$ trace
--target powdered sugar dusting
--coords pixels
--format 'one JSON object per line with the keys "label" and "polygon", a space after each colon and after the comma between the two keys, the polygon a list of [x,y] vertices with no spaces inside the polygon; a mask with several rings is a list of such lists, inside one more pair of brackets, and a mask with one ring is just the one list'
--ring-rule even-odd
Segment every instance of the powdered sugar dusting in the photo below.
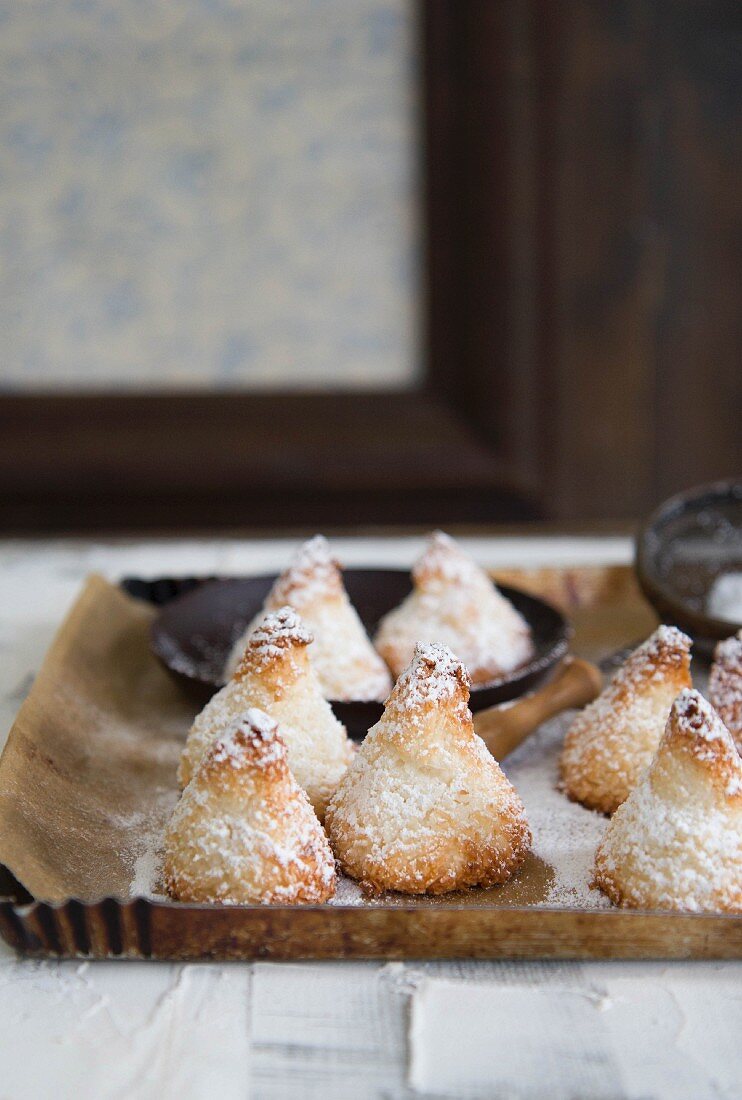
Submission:
{"label": "powdered sugar dusting", "polygon": [[604,705],[613,707],[616,696],[621,695],[625,703],[630,702],[640,684],[642,689],[652,683],[662,684],[670,669],[688,668],[691,645],[691,639],[676,627],[660,624],[645,641],[631,652],[613,676],[608,687],[589,708],[589,713],[594,714]]}
{"label": "powdered sugar dusting", "polygon": [[742,792],[742,774],[734,774],[728,780],[725,789],[725,793],[728,797],[732,797]]}
{"label": "powdered sugar dusting", "polygon": [[666,679],[669,668],[688,668],[691,639],[676,628],[663,625],[657,628],[650,637],[633,651],[614,675],[608,686],[597,699],[582,712],[597,724],[613,714],[619,700],[622,708],[639,703],[637,696],[640,690],[642,694],[653,684],[662,685]]}
{"label": "powdered sugar dusting", "polygon": [[[191,831],[189,838],[191,865],[179,868],[181,881],[193,880],[199,887],[203,868],[209,868],[210,895],[203,899],[227,904],[245,904],[248,900],[237,893],[249,883],[254,891],[251,903],[286,904],[325,901],[333,890],[335,878],[334,862],[325,838],[316,819],[298,815],[292,806],[292,820],[286,824],[284,837],[278,833],[273,822],[266,822],[263,828],[258,814],[252,822],[237,814],[225,812],[213,816],[205,814],[197,832]],[[179,826],[176,810],[171,829]]]}
{"label": "powdered sugar dusting", "polygon": [[691,639],[676,627],[663,624],[657,627],[653,633],[639,646],[633,651],[612,679],[611,686],[619,688],[628,695],[634,692],[639,683],[645,685],[653,681],[661,684],[670,669],[688,667]]}
{"label": "powdered sugar dusting", "polygon": [[[325,698],[340,701],[384,701],[393,687],[388,669],[373,647],[345,589],[339,565],[331,556],[327,540],[322,536],[316,536],[301,547],[288,569],[278,578],[265,601],[264,607],[284,617],[280,622],[254,619],[234,644],[225,669],[226,677],[238,670],[244,652],[246,661],[269,660],[282,645],[310,644],[310,661],[319,680]],[[303,623],[296,614],[297,608],[303,618]],[[253,632],[257,626],[259,632],[257,638]]]}
{"label": "powdered sugar dusting", "polygon": [[709,694],[712,703],[732,735],[738,748],[742,751],[742,630],[737,635],[720,642],[716,648],[709,681]]}
{"label": "powdered sugar dusting", "polygon": [[691,689],[684,689],[677,697],[673,705],[673,715],[679,730],[706,741],[726,740],[728,733],[712,706],[702,697],[698,691]]}
{"label": "powdered sugar dusting", "polygon": [[681,909],[695,911],[739,908],[742,903],[742,831],[739,820],[740,812],[709,804],[706,798],[696,800],[682,791],[672,803],[661,799],[648,779],[636,788],[611,821],[596,860],[598,877],[614,901],[639,907]]}
{"label": "powdered sugar dusting", "polygon": [[313,639],[311,632],[306,628],[294,608],[285,605],[276,611],[268,612],[249,637],[249,647],[255,651],[267,650],[272,651],[276,647],[280,648],[292,645],[310,645]]}
{"label": "powdered sugar dusting", "polygon": [[453,697],[462,685],[468,694],[471,679],[463,665],[446,645],[434,643],[419,643],[416,647],[412,663],[399,679],[396,691],[397,697],[403,698],[406,706],[426,706],[432,703],[441,703]]}
{"label": "powdered sugar dusting", "polygon": [[[594,856],[608,825],[608,819],[568,800],[558,789],[558,757],[564,733],[575,713],[569,712],[546,724],[505,761],[503,769],[525,803],[526,815],[533,832],[533,853],[546,864],[551,874],[543,898],[528,901],[528,905],[589,909],[610,907],[609,898],[591,885],[594,871]],[[474,891],[470,894],[414,898],[397,894],[384,894],[368,898],[357,883],[342,875],[338,877],[337,894],[330,904],[348,906],[418,906],[459,904],[459,898],[466,899],[466,904],[498,904],[499,893],[510,887],[498,887],[488,891]],[[142,837],[131,892],[144,896],[161,897],[159,850],[162,833],[152,829]],[[728,795],[734,795],[742,789],[740,774],[735,774],[725,781]],[[686,834],[706,829],[705,814],[697,820],[687,817]],[[686,895],[691,884],[698,881],[697,872],[685,870]],[[723,851],[729,852],[729,829]],[[666,904],[671,896],[665,888]],[[711,824],[718,834],[718,822]],[[517,886],[517,876],[512,885]]]}
{"label": "powdered sugar dusting", "polygon": [[661,624],[655,630],[648,640],[646,653],[649,655],[659,652],[665,647],[669,648],[684,649],[689,642],[688,637],[678,628],[674,626],[666,624]]}
{"label": "powdered sugar dusting", "polygon": [[129,890],[131,897],[145,897],[155,900],[163,900],[165,896],[161,878],[164,830],[177,802],[177,791],[163,787],[158,789],[154,801],[152,813],[142,822],[133,854],[133,876]]}
{"label": "powdered sugar dusting", "polygon": [[[163,876],[168,893],[177,900],[246,904],[309,903],[327,901],[335,888],[335,865],[328,841],[304,790],[300,788],[286,765],[287,752],[275,723],[259,709],[250,709],[243,720],[232,725],[217,741],[183,793],[165,833]],[[223,772],[214,772],[214,765],[236,769],[225,784]]]}
{"label": "powdered sugar dusting", "polygon": [[163,851],[162,850],[162,829],[145,835],[140,852],[136,859],[134,867],[134,876],[131,883],[130,892],[130,897],[143,897],[155,900],[164,900],[166,896],[161,881]]}
{"label": "powdered sugar dusting", "polygon": [[240,678],[248,670],[269,667],[277,661],[289,657],[292,651],[310,645],[313,640],[313,636],[303,623],[295,610],[287,605],[266,614],[235,643],[229,663],[233,677]]}
{"label": "powdered sugar dusting", "polygon": [[[533,833],[532,851],[537,860],[546,864],[546,885],[540,888],[540,896],[529,895],[527,882],[523,883],[529,907],[610,908],[610,901],[592,884],[595,852],[607,826],[607,818],[570,801],[557,789],[558,773],[558,755],[565,729],[571,719],[568,713],[546,724],[505,761],[503,769],[525,804],[525,814]],[[522,903],[518,897],[520,873],[507,886],[461,893],[417,897],[387,892],[368,897],[359,885],[341,874],[338,879],[337,893],[331,904],[354,906],[437,906],[450,904],[487,905]],[[437,803],[434,799],[429,805],[421,800],[417,811],[423,819],[425,811]],[[429,842],[436,842],[432,834]]]}
{"label": "powdered sugar dusting", "polygon": [[436,530],[430,535],[424,552],[413,567],[412,573],[414,581],[420,581],[432,575],[452,583],[469,583],[480,571],[476,564],[457,544],[450,536],[440,530]]}
{"label": "powdered sugar dusting", "polygon": [[740,910],[742,906],[742,805],[736,797],[742,790],[742,762],[735,750],[729,734],[709,703],[695,690],[683,690],[673,704],[665,733],[653,762],[611,820],[596,857],[596,876],[612,900],[619,904],[650,908],[666,908],[696,911]]}
{"label": "powdered sugar dusting", "polygon": [[663,733],[671,705],[678,692],[690,684],[690,639],[675,628],[663,626],[631,653],[598,698],[577,714],[567,736],[561,762],[565,787],[572,798],[607,813],[613,812],[626,797],[652,759]]}
{"label": "powdered sugar dusting", "polygon": [[268,741],[276,737],[278,728],[276,721],[263,711],[258,708],[252,707],[246,712],[245,719],[251,729],[262,736],[263,740]]}
{"label": "powdered sugar dusting", "polygon": [[522,798],[533,834],[533,852],[553,870],[554,876],[545,898],[535,904],[546,906],[563,906],[583,908],[606,907],[611,903],[592,885],[594,854],[607,826],[607,818],[567,799],[558,789],[558,757],[565,731],[569,725],[574,712],[569,712],[545,724],[505,761],[503,769]]}
{"label": "powdered sugar dusting", "polygon": [[287,753],[286,746],[279,736],[277,723],[264,712],[256,708],[249,708],[245,715],[230,723],[217,739],[209,752],[209,758],[212,763],[228,763],[235,767],[241,767],[249,760],[250,766],[265,768],[274,763],[286,759]]}
{"label": "powdered sugar dusting", "polygon": [[332,556],[327,538],[318,534],[306,542],[300,547],[289,566],[276,582],[270,595],[271,605],[286,603],[299,608],[342,587],[339,566]]}
{"label": "powdered sugar dusting", "polygon": [[527,622],[512,604],[500,593],[487,574],[449,537],[439,531],[430,537],[425,551],[413,568],[414,589],[399,606],[383,617],[376,638],[376,647],[395,673],[399,674],[412,658],[415,645],[419,641],[445,643],[456,653],[468,669],[473,682],[478,685],[495,682],[526,662],[532,655],[533,643]]}

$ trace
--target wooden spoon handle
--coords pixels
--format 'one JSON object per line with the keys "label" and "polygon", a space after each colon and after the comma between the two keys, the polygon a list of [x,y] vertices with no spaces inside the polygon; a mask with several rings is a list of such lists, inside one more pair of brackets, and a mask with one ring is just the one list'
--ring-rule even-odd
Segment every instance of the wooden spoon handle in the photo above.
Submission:
{"label": "wooden spoon handle", "polygon": [[543,722],[568,708],[583,706],[597,697],[602,687],[602,676],[597,666],[583,659],[570,656],[565,658],[550,681],[540,689],[512,704],[495,706],[474,714],[474,728],[495,758],[501,760],[514,749]]}

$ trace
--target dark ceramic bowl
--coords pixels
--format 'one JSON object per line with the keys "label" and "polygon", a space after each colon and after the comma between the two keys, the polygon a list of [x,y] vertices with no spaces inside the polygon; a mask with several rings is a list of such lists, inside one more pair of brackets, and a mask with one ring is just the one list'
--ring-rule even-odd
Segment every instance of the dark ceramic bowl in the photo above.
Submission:
{"label": "dark ceramic bowl", "polygon": [[726,481],[695,488],[670,498],[657,509],[640,530],[636,543],[636,571],[641,588],[664,622],[676,625],[691,636],[700,652],[708,656],[718,640],[728,637],[742,627],[742,623],[715,617],[706,611],[708,595],[716,578],[728,572],[742,572],[742,482]]}
{"label": "dark ceramic bowl", "polygon": [[[201,687],[205,698],[222,683],[222,670],[234,642],[247,624],[259,611],[277,575],[246,578],[210,579],[199,584],[195,578],[176,582],[164,580],[148,583],[161,586],[154,594],[125,581],[125,586],[132,594],[149,598],[164,605],[151,630],[153,651],[176,676]],[[534,657],[508,677],[471,691],[471,706],[474,711],[513,699],[534,688],[567,652],[570,630],[562,614],[544,601],[513,588],[501,586],[501,590],[522,614],[532,630],[535,649]],[[372,637],[382,616],[401,602],[411,589],[410,572],[402,570],[367,569],[345,569],[343,576],[348,594],[368,632]],[[379,718],[383,709],[382,704],[365,702],[332,702],[334,711],[353,736],[362,737]],[[172,585],[184,585],[184,593],[172,596]]]}

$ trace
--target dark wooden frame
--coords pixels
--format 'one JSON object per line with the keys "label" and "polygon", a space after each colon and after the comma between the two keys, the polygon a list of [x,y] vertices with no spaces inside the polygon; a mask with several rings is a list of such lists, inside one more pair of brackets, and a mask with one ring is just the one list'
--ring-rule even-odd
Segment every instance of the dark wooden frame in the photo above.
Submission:
{"label": "dark wooden frame", "polygon": [[737,420],[742,398],[742,313],[739,308],[742,228],[742,7],[734,0],[620,0],[515,0],[511,2],[431,0],[426,4],[430,362],[433,383],[496,446],[498,455],[549,517],[637,517],[674,491],[742,473],[742,437]]}
{"label": "dark wooden frame", "polygon": [[593,0],[465,0],[419,0],[423,58],[421,126],[427,259],[424,383],[414,392],[309,394],[25,394],[0,397],[0,531],[11,532],[449,523],[634,516],[681,487],[737,474],[742,466],[739,261],[734,245],[740,222],[739,4],[734,0],[604,3]]}
{"label": "dark wooden frame", "polygon": [[0,502],[5,530],[148,530],[412,523],[465,522],[531,518],[533,511],[494,453],[457,412],[430,392],[378,394],[197,394],[6,396],[0,402]]}
{"label": "dark wooden frame", "polygon": [[[451,216],[458,199],[450,174],[451,157],[458,155],[458,132],[445,41],[451,4],[421,2],[424,185],[428,230],[428,316],[436,318],[425,335],[428,366],[422,385],[412,392],[330,393],[80,393],[13,394],[0,397],[0,513],[4,532],[187,529],[401,523],[418,524],[525,520],[543,515],[531,468],[519,459],[529,451],[530,440],[522,436],[520,453],[505,436],[507,425],[482,415],[481,357],[470,357],[456,341],[458,296],[450,292],[462,274],[460,228]],[[491,382],[497,394],[517,401],[512,377]],[[504,322],[499,313],[491,319],[495,328]],[[498,373],[505,367],[502,355],[494,365]]]}

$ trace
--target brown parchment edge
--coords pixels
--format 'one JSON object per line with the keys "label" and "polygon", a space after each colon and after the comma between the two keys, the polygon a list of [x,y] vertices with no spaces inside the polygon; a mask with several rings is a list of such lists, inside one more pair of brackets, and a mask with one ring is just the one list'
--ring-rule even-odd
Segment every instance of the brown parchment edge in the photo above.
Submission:
{"label": "brown parchment edge", "polygon": [[[149,626],[154,613],[148,605],[131,598],[99,576],[90,577],[59,630],[12,727],[0,761],[0,861],[33,896],[54,903],[71,897],[89,900],[106,896],[128,897],[133,855],[143,832],[164,820],[174,802],[174,773],[182,741],[192,717],[192,709],[172,679],[149,652]],[[162,791],[173,791],[169,800]]]}

